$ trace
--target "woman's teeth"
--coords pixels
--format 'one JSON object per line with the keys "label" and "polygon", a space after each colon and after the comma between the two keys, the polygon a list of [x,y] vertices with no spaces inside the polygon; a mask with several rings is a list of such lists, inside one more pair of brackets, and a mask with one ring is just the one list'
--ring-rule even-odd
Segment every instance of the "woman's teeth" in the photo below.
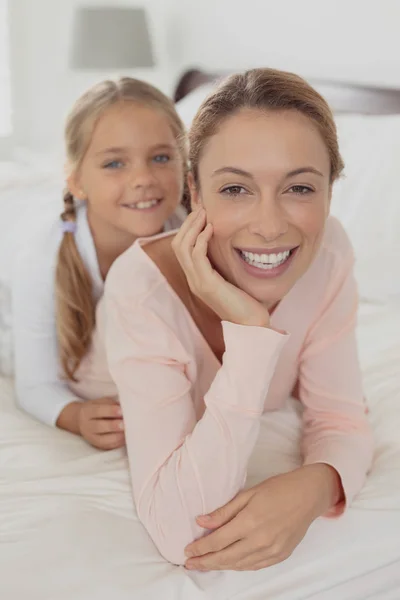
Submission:
{"label": "woman's teeth", "polygon": [[152,200],[144,201],[133,204],[127,204],[126,206],[130,208],[139,210],[148,209],[153,207],[159,203],[161,201],[158,199],[154,199]]}
{"label": "woman's teeth", "polygon": [[277,254],[257,254],[250,252],[243,251],[239,251],[242,258],[246,262],[252,266],[262,269],[272,269],[277,267],[283,264],[289,257],[291,251],[288,250]]}

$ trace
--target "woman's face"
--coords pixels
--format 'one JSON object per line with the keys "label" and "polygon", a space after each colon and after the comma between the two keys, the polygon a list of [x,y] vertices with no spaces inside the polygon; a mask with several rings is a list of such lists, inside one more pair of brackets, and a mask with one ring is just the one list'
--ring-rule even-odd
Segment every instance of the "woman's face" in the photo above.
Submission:
{"label": "woman's face", "polygon": [[286,295],[293,285],[308,269],[319,247],[329,209],[331,193],[329,156],[324,141],[312,121],[297,111],[277,111],[243,110],[227,119],[205,146],[200,160],[198,189],[191,185],[193,207],[200,202],[205,208],[208,222],[212,223],[214,233],[209,245],[209,257],[214,267],[224,278],[268,306],[272,306]]}

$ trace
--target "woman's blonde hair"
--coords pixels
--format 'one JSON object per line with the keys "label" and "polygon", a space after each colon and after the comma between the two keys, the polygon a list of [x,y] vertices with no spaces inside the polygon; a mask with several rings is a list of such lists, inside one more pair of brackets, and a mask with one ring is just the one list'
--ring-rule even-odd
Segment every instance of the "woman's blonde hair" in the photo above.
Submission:
{"label": "woman's blonde hair", "polygon": [[201,155],[208,140],[217,132],[219,127],[225,119],[243,109],[256,109],[270,111],[277,110],[294,110],[298,111],[313,121],[317,127],[324,141],[330,157],[331,171],[330,175],[331,183],[339,177],[344,166],[339,150],[336,127],[332,113],[324,98],[302,78],[294,74],[266,68],[258,68],[242,73],[232,75],[222,81],[218,88],[204,101],[194,119],[189,134],[189,155],[192,174],[197,185],[199,184],[198,177],[198,168]]}
{"label": "woman's blonde hair", "polygon": [[[74,233],[68,231],[64,234],[59,250],[56,271],[56,324],[61,365],[65,376],[70,380],[76,381],[76,372],[90,345],[95,321],[95,304],[93,296],[91,277],[82,260],[76,244]],[[129,102],[150,107],[162,111],[168,120],[181,154],[184,170],[187,164],[186,153],[185,130],[172,101],[156,88],[144,82],[124,76],[116,81],[107,80],[95,85],[80,97],[73,107],[66,121],[65,134],[66,151],[68,164],[72,171],[78,168],[89,146],[94,129],[101,115],[110,107],[121,102]],[[67,190],[64,194],[64,210],[61,215],[61,220],[75,222],[76,218],[76,208],[74,198]]]}

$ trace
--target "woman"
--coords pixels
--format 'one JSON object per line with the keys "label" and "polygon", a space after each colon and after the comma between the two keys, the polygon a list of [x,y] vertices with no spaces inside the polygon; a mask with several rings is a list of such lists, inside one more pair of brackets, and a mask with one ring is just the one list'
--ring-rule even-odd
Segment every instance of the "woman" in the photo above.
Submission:
{"label": "woman", "polygon": [[103,292],[104,281],[112,262],[139,237],[149,236],[179,227],[185,214],[181,204],[187,160],[184,128],[171,101],[152,85],[130,78],[122,78],[116,81],[103,81],[90,88],[76,102],[67,119],[65,131],[67,162],[67,186],[61,218],[55,214],[52,220],[39,213],[32,227],[33,233],[16,263],[13,280],[13,308],[17,399],[22,408],[41,421],[81,435],[92,445],[101,449],[117,448],[125,444],[120,407],[115,397],[115,388],[111,383],[98,387],[89,378],[88,352],[93,340],[96,305]]}
{"label": "woman", "polygon": [[[358,298],[353,275],[353,250],[340,224],[328,216],[333,184],[343,169],[332,115],[324,99],[298,76],[267,69],[258,69],[228,78],[201,106],[190,131],[191,199],[193,211],[177,234],[168,233],[150,241],[139,240],[114,264],[108,276],[99,327],[104,333],[109,366],[123,411],[133,490],[138,514],[163,556],[175,564],[184,564],[187,555],[205,556],[186,562],[187,567],[203,569],[214,568],[259,569],[284,559],[293,551],[317,516],[341,513],[361,487],[371,462],[373,444],[366,416],[354,332]],[[295,389],[303,406],[302,466],[238,495],[244,485],[249,457],[256,442],[261,414],[281,407]],[[235,499],[222,510],[228,523],[184,550],[189,543],[225,521],[202,516]]]}

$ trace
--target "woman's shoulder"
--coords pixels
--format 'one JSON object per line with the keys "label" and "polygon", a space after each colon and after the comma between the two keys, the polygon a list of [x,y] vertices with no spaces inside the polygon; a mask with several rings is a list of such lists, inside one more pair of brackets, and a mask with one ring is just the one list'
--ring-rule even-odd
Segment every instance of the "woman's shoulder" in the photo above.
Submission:
{"label": "woman's shoulder", "polygon": [[144,330],[147,347],[162,349],[168,354],[174,353],[182,359],[193,352],[194,337],[193,324],[183,302],[179,267],[171,246],[173,233],[160,239],[150,240],[138,240],[113,263],[106,280],[104,298],[99,304],[104,305],[100,310],[104,313],[105,323],[110,312],[124,318],[132,330],[143,336]]}
{"label": "woman's shoulder", "polygon": [[128,305],[145,303],[150,298],[156,296],[159,303],[163,303],[164,299],[170,295],[168,289],[170,285],[167,276],[170,270],[172,261],[172,253],[171,242],[173,238],[173,232],[150,239],[139,239],[127,250],[115,260],[107,276],[105,284],[105,297],[112,297]]}
{"label": "woman's shoulder", "polygon": [[[320,248],[312,264],[308,270],[303,276],[295,288],[302,297],[309,308],[313,303],[316,310],[319,305],[325,305],[330,297],[334,296],[343,281],[353,269],[354,257],[352,245],[346,232],[341,223],[335,217],[328,217]],[[313,301],[310,300],[310,289],[314,290],[312,296]]]}
{"label": "woman's shoulder", "polygon": [[333,264],[342,263],[347,260],[352,262],[354,259],[354,254],[352,245],[348,235],[345,229],[339,220],[332,216],[328,217],[321,246],[322,255],[327,254],[332,260]]}

